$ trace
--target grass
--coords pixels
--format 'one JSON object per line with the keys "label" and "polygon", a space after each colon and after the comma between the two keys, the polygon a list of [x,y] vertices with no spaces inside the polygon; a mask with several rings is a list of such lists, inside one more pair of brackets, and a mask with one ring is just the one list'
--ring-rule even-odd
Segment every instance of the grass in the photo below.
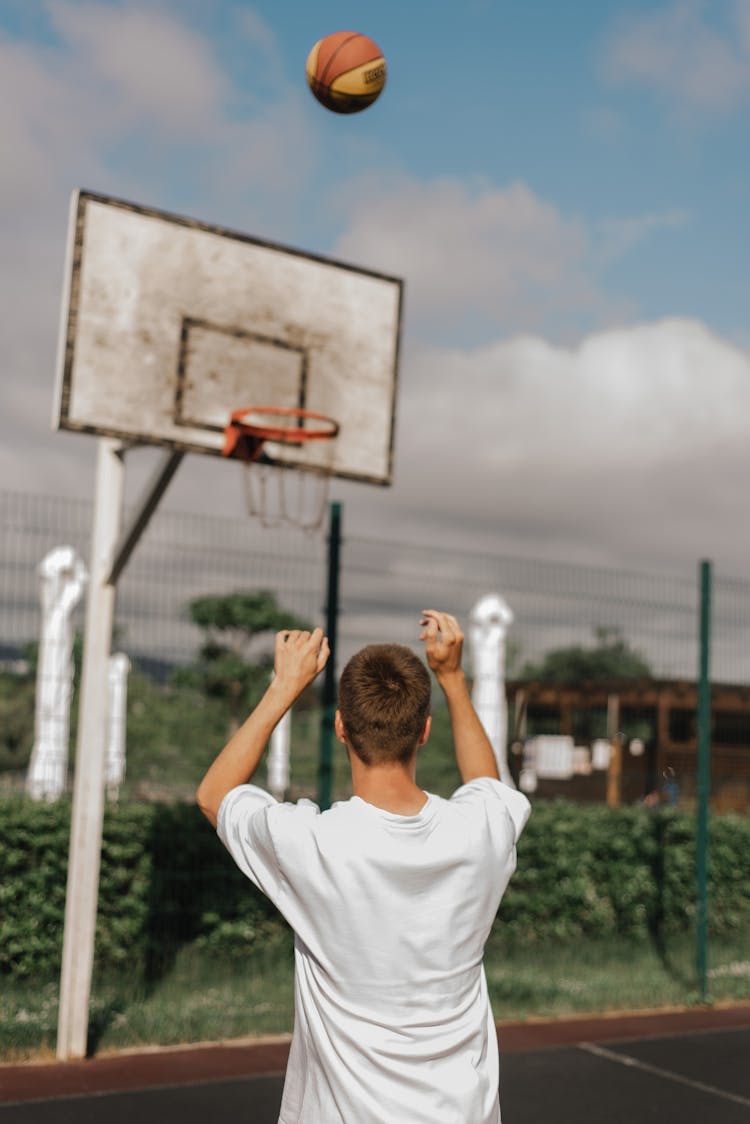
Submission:
{"label": "grass", "polygon": [[192,949],[183,950],[169,975],[151,988],[140,988],[137,993],[123,980],[101,980],[95,990],[95,1005],[91,1031],[91,1044],[97,1052],[135,1046],[179,1044],[188,1041],[216,1041],[252,1035],[283,1033],[291,1030],[294,1010],[293,977],[291,942],[287,950],[256,958],[251,964],[216,961]]}
{"label": "grass", "polygon": [[[490,994],[496,1019],[513,1020],[534,1016],[556,1017],[584,1013],[695,1005],[701,1002],[695,968],[694,942],[688,938],[672,939],[666,955],[651,942],[635,943],[625,941],[564,943],[539,949],[527,946],[503,956],[499,949],[488,949],[485,960]],[[733,940],[715,940],[711,943],[708,988],[708,1002],[750,1002],[750,962],[746,941],[737,938]]]}
{"label": "grass", "polygon": [[[90,1047],[95,1052],[290,1032],[293,1024],[293,962],[290,943],[244,961],[219,960],[193,947],[183,948],[169,973],[151,986],[121,976],[96,979],[91,1006]],[[505,1020],[699,1004],[700,998],[695,979],[692,941],[684,937],[672,941],[666,956],[651,943],[593,942],[504,949],[498,941],[488,946],[485,962],[495,1018]],[[54,1050],[57,1016],[57,982],[6,985],[0,995],[0,1059],[10,1061],[51,1056]],[[750,1002],[750,963],[746,943],[739,938],[711,941],[708,1001],[713,1002]]]}

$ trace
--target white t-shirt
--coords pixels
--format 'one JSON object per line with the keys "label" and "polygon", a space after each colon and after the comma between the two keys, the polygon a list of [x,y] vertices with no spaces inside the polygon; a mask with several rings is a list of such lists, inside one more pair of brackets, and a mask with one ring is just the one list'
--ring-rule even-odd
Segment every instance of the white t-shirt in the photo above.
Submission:
{"label": "white t-shirt", "polygon": [[323,812],[309,800],[283,804],[253,785],[239,786],[225,796],[219,812],[217,832],[242,871],[273,901],[295,932],[295,1022],[279,1124],[496,1124],[500,1121],[498,1049],[482,960],[485,941],[516,862],[515,845],[531,809],[525,796],[496,780],[482,777],[459,788],[449,801],[431,794],[418,814],[407,816],[386,812],[355,796]]}

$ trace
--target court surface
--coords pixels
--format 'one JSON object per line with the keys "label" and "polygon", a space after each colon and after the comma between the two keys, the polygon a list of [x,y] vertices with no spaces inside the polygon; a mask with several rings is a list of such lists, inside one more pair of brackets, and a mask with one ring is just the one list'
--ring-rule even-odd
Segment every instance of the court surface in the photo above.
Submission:
{"label": "court surface", "polygon": [[[500,1026],[502,1124],[649,1124],[747,1124],[750,1118],[750,1006],[715,1011],[711,1009],[656,1016],[634,1015],[622,1019],[568,1020]],[[288,1042],[278,1040],[255,1044],[147,1053],[59,1065],[1,1066],[0,1075],[0,1124],[86,1124],[90,1122],[154,1124],[202,1124],[207,1119],[238,1119],[253,1124],[276,1124]]]}

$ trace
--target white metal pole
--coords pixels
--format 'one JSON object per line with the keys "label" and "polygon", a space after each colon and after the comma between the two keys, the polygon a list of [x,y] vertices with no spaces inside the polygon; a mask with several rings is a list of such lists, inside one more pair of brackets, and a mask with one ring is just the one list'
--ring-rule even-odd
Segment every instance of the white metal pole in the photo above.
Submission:
{"label": "white metal pole", "polygon": [[26,780],[26,790],[33,799],[57,800],[64,792],[67,778],[69,721],[73,674],[73,613],[83,593],[87,576],[85,567],[72,546],[55,547],[46,555],[38,569],[41,580],[42,623],[38,657],[35,709],[35,738]]}
{"label": "white metal pole", "polygon": [[510,786],[515,787],[507,760],[507,707],[505,695],[505,646],[507,629],[514,619],[512,611],[506,602],[498,594],[488,594],[480,599],[471,610],[469,634],[474,675],[472,699],[478,715],[493,747],[501,781]]}
{"label": "white metal pole", "polygon": [[124,468],[120,443],[107,438],[99,438],[90,571],[84,639],[80,713],[76,752],[57,1042],[58,1059],[83,1058],[86,1053],[97,906],[104,796],[103,778],[108,697],[108,661],[111,646],[116,586],[106,583],[120,530],[124,481]]}
{"label": "white metal pole", "polygon": [[107,730],[104,777],[105,792],[109,799],[116,801],[119,797],[119,790],[125,778],[126,762],[127,696],[128,675],[131,667],[127,654],[120,652],[110,656],[108,667],[108,703]]}
{"label": "white metal pole", "polygon": [[288,790],[290,777],[289,768],[289,757],[291,734],[291,710],[288,710],[274,729],[271,736],[267,760],[267,781],[269,790],[279,800],[283,800]]}
{"label": "white metal pole", "polygon": [[[267,784],[270,791],[278,800],[282,800],[286,797],[290,781],[290,766],[289,762],[291,735],[291,708],[282,717],[272,732],[267,755]],[[275,673],[271,672],[271,681]]]}

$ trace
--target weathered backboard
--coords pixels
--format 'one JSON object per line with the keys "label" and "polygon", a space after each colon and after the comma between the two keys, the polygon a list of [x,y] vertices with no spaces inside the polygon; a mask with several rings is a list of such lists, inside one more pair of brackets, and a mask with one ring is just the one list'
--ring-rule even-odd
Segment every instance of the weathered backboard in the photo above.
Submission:
{"label": "weathered backboard", "polygon": [[220,456],[224,427],[235,408],[268,405],[301,407],[334,418],[341,428],[330,450],[327,442],[271,447],[270,460],[303,469],[324,468],[341,477],[383,485],[391,482],[401,308],[403,283],[396,279],[155,210],[82,191],[72,196],[66,293],[63,300],[54,427]]}

